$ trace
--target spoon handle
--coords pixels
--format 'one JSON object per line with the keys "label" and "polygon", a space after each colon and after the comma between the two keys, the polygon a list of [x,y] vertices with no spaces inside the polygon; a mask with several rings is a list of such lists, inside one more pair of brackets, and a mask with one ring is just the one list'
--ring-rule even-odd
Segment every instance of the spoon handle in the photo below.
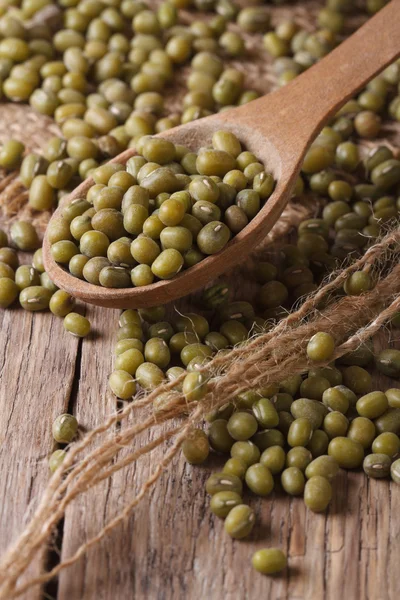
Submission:
{"label": "spoon handle", "polygon": [[262,129],[263,124],[261,118],[264,101],[266,110],[271,114],[271,108],[275,110],[276,122],[280,124],[276,132],[264,131],[269,138],[274,137],[274,143],[283,150],[293,131],[300,147],[313,139],[323,124],[336,114],[337,110],[369,81],[400,55],[400,0],[393,0],[368,21],[350,37],[315,65],[287,85],[275,92],[254,102],[254,106],[259,102],[259,108],[253,113],[258,115],[258,127]]}

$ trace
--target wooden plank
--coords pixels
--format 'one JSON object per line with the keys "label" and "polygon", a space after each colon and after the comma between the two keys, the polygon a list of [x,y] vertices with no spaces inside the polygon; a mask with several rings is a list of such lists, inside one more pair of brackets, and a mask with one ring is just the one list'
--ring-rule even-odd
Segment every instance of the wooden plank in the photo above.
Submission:
{"label": "wooden plank", "polygon": [[[213,457],[207,467],[191,468],[180,456],[165,473],[146,501],[142,502],[124,525],[118,528],[82,561],[60,575],[58,600],[111,598],[121,600],[126,598],[174,600],[198,598],[235,600],[239,598],[255,599],[262,595],[274,599],[336,598],[342,596],[391,600],[397,598],[400,590],[394,557],[400,550],[399,521],[395,516],[400,504],[398,487],[387,482],[369,481],[360,473],[341,473],[334,488],[334,499],[328,515],[315,515],[305,509],[302,499],[289,499],[278,490],[271,499],[250,499],[256,511],[259,526],[248,540],[238,542],[230,540],[223,532],[223,522],[210,515],[204,485],[211,469],[216,470],[221,466],[221,458]],[[152,457],[144,457],[137,464],[115,474],[111,481],[92,490],[67,511],[64,531],[63,558],[70,556],[80,544],[94,534],[127,503],[164,453],[160,448]],[[82,365],[87,382],[97,381],[95,390],[88,383],[77,397],[77,411],[87,424],[96,422],[115,408],[105,392],[104,382],[109,369],[114,325],[100,310],[96,310],[96,320],[104,338],[99,349],[84,349]],[[254,550],[265,546],[279,546],[287,550],[290,567],[282,577],[264,578],[254,573],[249,565]],[[377,379],[384,389],[399,382]],[[377,347],[388,344],[384,339]]]}
{"label": "wooden plank", "polygon": [[[399,586],[394,570],[389,570],[387,560],[399,550],[398,527],[390,531],[381,522],[389,520],[387,498],[378,497],[370,498],[369,510],[376,510],[379,503],[381,517],[376,524],[380,533],[378,551],[371,562],[371,550],[360,552],[360,544],[368,540],[360,537],[360,513],[367,510],[366,504],[360,504],[357,487],[365,485],[364,477],[358,473],[353,475],[355,486],[350,486],[352,493],[342,497],[347,510],[336,515],[345,524],[343,545],[335,547],[335,534],[330,542],[334,549],[330,550],[325,527],[334,516],[307,514],[306,519],[298,521],[303,509],[302,499],[264,500],[255,502],[262,525],[248,541],[232,542],[223,532],[222,522],[208,514],[204,485],[207,474],[203,469],[192,470],[180,460],[167,472],[151,496],[151,504],[143,503],[125,526],[118,529],[83,561],[61,576],[58,600],[81,598],[85,600],[99,598],[122,600],[126,598],[176,599],[207,598],[216,599],[257,598],[262,594],[270,598],[333,598],[349,589],[349,597],[398,598]],[[132,493],[132,477],[139,475],[138,471],[115,477],[111,488],[91,493],[92,501],[96,501],[96,516],[85,524],[85,515],[77,524],[75,517],[91,504],[87,500],[74,510],[70,530],[65,530],[64,551],[71,550],[94,532],[93,523],[103,524]],[[290,571],[281,578],[267,579],[253,573],[249,564],[251,555],[259,547],[274,545],[285,547],[297,526],[301,531],[297,551],[295,544],[289,546]],[[389,482],[371,482],[386,490],[383,495],[388,496]],[[141,478],[148,472],[150,460],[140,470]],[[85,527],[83,536],[79,530],[82,523]],[[366,595],[359,594],[364,588]]]}
{"label": "wooden plank", "polygon": [[[117,406],[116,398],[107,389],[109,374],[112,368],[113,347],[118,320],[119,311],[88,307],[87,314],[96,335],[82,341],[79,383],[74,413],[83,429],[90,429],[103,421],[105,417],[116,410]],[[66,511],[61,558],[68,556],[74,550],[77,540],[81,543],[96,534],[104,523],[111,506],[109,494],[113,481],[105,481],[86,493]],[[121,548],[115,547],[104,552],[104,545],[93,550],[90,561],[94,559],[95,569],[87,568],[87,559],[83,560],[60,576],[58,597],[83,598],[87,589],[94,589],[98,584],[103,574],[112,571],[113,556],[120,553]],[[108,598],[106,590],[109,581],[101,592],[98,598]]]}
{"label": "wooden plank", "polygon": [[[63,334],[62,321],[48,314],[32,314],[18,308],[0,312],[0,470],[2,482],[0,489],[0,551],[5,551],[7,547],[19,534],[32,513],[49,476],[47,459],[53,448],[51,425],[56,416],[66,411],[73,382],[77,342],[73,337]],[[47,552],[45,549],[38,554],[29,571],[30,576],[39,574],[46,559]],[[42,597],[40,589],[36,588],[24,596],[30,600]]]}

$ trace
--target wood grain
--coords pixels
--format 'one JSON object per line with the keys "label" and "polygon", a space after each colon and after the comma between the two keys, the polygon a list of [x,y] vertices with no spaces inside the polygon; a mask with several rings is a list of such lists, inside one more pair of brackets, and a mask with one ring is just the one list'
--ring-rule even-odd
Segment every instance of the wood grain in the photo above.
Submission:
{"label": "wood grain", "polygon": [[[189,467],[181,457],[175,460],[148,497],[128,520],[78,563],[61,573],[59,579],[45,589],[45,596],[38,590],[26,595],[26,599],[53,598],[57,600],[193,600],[198,598],[216,600],[257,599],[262,595],[275,600],[337,599],[340,595],[358,599],[397,600],[400,592],[396,557],[400,551],[400,488],[386,481],[369,481],[360,473],[341,473],[335,484],[333,501],[327,515],[316,515],[307,511],[301,499],[291,499],[276,490],[271,498],[262,500],[247,496],[256,511],[258,526],[248,541],[231,541],[224,533],[222,522],[210,514],[204,484],[211,470],[219,469],[222,459],[214,455],[204,467]],[[18,534],[48,478],[47,458],[52,449],[51,426],[54,417],[67,409],[76,414],[83,429],[92,428],[117,408],[116,399],[107,391],[107,378],[112,366],[112,354],[119,312],[88,306],[88,314],[93,326],[93,336],[80,342],[63,332],[61,320],[49,314],[29,314],[19,309],[1,312],[0,353],[0,473],[5,474],[6,485],[0,491],[0,541],[2,549]],[[61,538],[55,542],[61,559],[67,558],[121,510],[138,489],[162,455],[163,449],[159,449],[86,493],[67,509]],[[253,572],[250,565],[251,555],[257,548],[279,545],[287,552],[290,567],[281,577],[265,578]],[[239,279],[237,271],[230,276],[236,300],[254,295],[255,287],[245,276],[246,264]],[[390,335],[383,331],[376,343],[376,350],[389,344],[400,347],[400,334],[395,331]],[[380,376],[374,379],[381,389],[398,386],[399,382]],[[43,552],[32,567],[35,574],[47,560]],[[191,297],[191,307],[196,306],[197,297]]]}
{"label": "wood grain", "polygon": [[[167,470],[154,490],[127,521],[82,560],[61,574],[58,582],[48,588],[45,596],[59,600],[134,600],[256,599],[262,595],[274,600],[346,597],[397,600],[400,592],[396,558],[400,550],[400,488],[385,481],[369,481],[360,473],[342,473],[335,485],[333,502],[327,515],[315,515],[306,510],[301,499],[290,499],[278,491],[269,499],[247,498],[256,510],[258,526],[249,540],[241,542],[232,541],[224,534],[222,522],[209,513],[204,483],[211,470],[219,468],[222,460],[214,456],[205,467],[191,468],[180,458]],[[0,470],[7,485],[1,486],[0,541],[2,549],[22,530],[23,524],[48,477],[47,458],[52,449],[51,426],[54,417],[68,408],[76,414],[83,428],[90,428],[116,409],[116,400],[107,390],[107,377],[112,367],[112,351],[119,312],[92,307],[88,309],[95,336],[80,343],[63,332],[61,320],[47,314],[30,315],[18,309],[1,313],[0,355],[0,430],[3,442],[0,449]],[[123,508],[148,475],[162,454],[159,450],[85,494],[66,511],[62,540],[57,542],[62,558],[69,556]],[[250,563],[252,552],[264,546],[281,546],[288,554],[290,567],[280,578],[265,578],[253,572]],[[233,276],[237,300],[247,296],[248,283]],[[379,376],[375,381],[381,389],[398,386],[399,382]],[[376,348],[388,345],[388,333],[382,332]],[[33,572],[38,572],[46,557],[42,554],[33,566]],[[27,600],[43,598],[39,589],[26,596]],[[390,344],[399,347],[399,334],[394,331]]]}
{"label": "wood grain", "polygon": [[[132,517],[79,563],[60,575],[58,600],[135,599],[190,600],[199,598],[235,600],[239,598],[255,599],[263,595],[274,600],[283,599],[337,598],[339,594],[352,598],[394,599],[398,597],[400,586],[395,574],[395,560],[391,558],[400,550],[398,518],[395,511],[400,503],[399,487],[388,482],[368,481],[363,474],[342,472],[335,485],[334,499],[327,515],[316,515],[307,511],[301,499],[290,499],[277,490],[271,499],[248,498],[257,513],[258,526],[248,541],[234,542],[224,534],[222,522],[210,514],[204,484],[211,470],[217,470],[222,464],[221,458],[213,456],[205,467],[192,468],[180,457],[164,475],[147,500],[140,504]],[[162,455],[162,448],[117,474],[110,481],[90,491],[66,512],[62,558],[66,558],[120,510],[138,489]],[[103,337],[100,350],[94,351],[83,343],[82,366],[87,361],[85,379],[97,381],[100,354],[109,370],[113,331],[116,325],[102,309],[95,309],[95,322]],[[264,546],[280,546],[288,553],[290,568],[282,577],[268,579],[255,574],[250,567],[251,554]],[[113,407],[106,391],[97,384],[95,391],[83,384],[82,392],[78,394],[76,412],[85,425],[98,423]],[[382,389],[399,384],[381,376],[375,380]],[[236,281],[236,298],[244,298],[246,294],[243,284]],[[387,337],[383,332],[377,343],[376,349],[387,345]]]}
{"label": "wood grain", "polygon": [[[0,495],[0,552],[4,551],[22,529],[25,520],[29,518],[48,479],[49,474],[47,460],[53,448],[51,421],[59,414],[67,410],[74,375],[77,341],[71,336],[60,343],[61,321],[50,318],[46,315],[36,315],[16,309],[8,311],[0,311],[0,469],[1,476]],[[46,560],[46,552],[41,552],[28,575],[38,574]],[[26,596],[31,600],[41,597],[40,590],[36,589]]]}
{"label": "wood grain", "polygon": [[[23,600],[55,599],[60,600],[256,600],[260,598],[302,600],[338,599],[399,600],[398,558],[400,551],[400,488],[385,481],[369,481],[360,473],[342,473],[336,483],[333,501],[327,515],[314,515],[306,510],[301,499],[290,499],[277,492],[265,500],[248,499],[257,511],[259,526],[248,541],[234,542],[225,536],[221,522],[210,515],[203,485],[211,470],[222,464],[215,456],[205,467],[191,468],[180,457],[165,474],[155,489],[126,522],[75,566],[63,572],[58,581],[44,590],[34,589]],[[48,479],[47,457],[52,451],[51,423],[54,417],[67,409],[75,413],[84,427],[92,427],[117,407],[115,400],[105,388],[112,361],[111,354],[118,313],[90,308],[89,313],[96,335],[81,342],[63,332],[61,320],[46,314],[31,315],[17,309],[0,313],[0,549],[4,550],[21,531]],[[51,558],[68,557],[126,504],[160,457],[160,451],[117,474],[86,494],[67,511],[61,539],[55,540],[56,551]],[[250,558],[256,548],[277,545],[287,551],[290,567],[280,578],[265,578],[251,571]],[[42,553],[33,565],[30,574],[37,574],[50,557]],[[248,284],[236,279],[237,299],[246,297]],[[399,386],[399,382],[378,376],[375,383],[382,387]],[[386,346],[388,335],[382,332],[376,344]],[[248,69],[259,79],[259,65],[248,65]],[[303,23],[309,27],[308,2]],[[398,337],[390,343],[400,348]]]}

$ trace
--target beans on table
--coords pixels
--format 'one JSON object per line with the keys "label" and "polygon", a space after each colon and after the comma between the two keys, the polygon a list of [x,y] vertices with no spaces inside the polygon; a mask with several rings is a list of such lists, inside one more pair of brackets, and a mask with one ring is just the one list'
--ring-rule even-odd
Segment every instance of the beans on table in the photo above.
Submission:
{"label": "beans on table", "polygon": [[[315,31],[305,31],[295,19],[280,20],[272,31],[269,7],[255,6],[240,8],[232,1],[209,3],[171,0],[154,9],[141,2],[125,2],[111,6],[83,1],[61,6],[64,25],[55,33],[45,24],[30,26],[26,23],[43,7],[43,2],[22,3],[21,9],[10,13],[0,8],[0,97],[12,102],[28,102],[35,111],[54,118],[62,133],[50,139],[41,152],[26,153],[22,141],[10,139],[0,147],[0,169],[20,169],[19,179],[29,191],[28,203],[32,211],[51,211],[83,178],[94,177],[87,195],[64,206],[60,219],[47,229],[54,259],[75,277],[95,285],[114,288],[147,286],[158,280],[171,278],[219,251],[256,216],[275,188],[274,175],[228,131],[216,131],[207,148],[190,149],[153,136],[170,128],[255,99],[259,92],[247,88],[243,71],[225,63],[247,55],[245,35],[260,35],[264,49],[273,59],[272,70],[278,85],[285,85],[330,52],[340,42],[355,4],[349,0],[329,0],[318,13]],[[175,391],[159,395],[152,407],[157,416],[179,403],[200,403],[208,393],[207,362],[285,316],[292,306],[316,290],[325,277],[346,260],[360,257],[399,214],[400,161],[392,146],[379,142],[361,154],[358,141],[375,139],[381,132],[384,118],[400,121],[400,61],[395,61],[342,108],[318,136],[307,153],[293,193],[298,197],[306,190],[326,200],[317,216],[302,221],[292,244],[280,245],[276,252],[258,261],[249,275],[258,286],[256,297],[232,301],[227,284],[219,281],[203,291],[201,313],[190,312],[169,320],[163,307],[123,311],[116,337],[114,367],[108,386],[119,400],[130,401],[140,388],[151,391],[163,382],[179,380]],[[243,495],[269,496],[278,485],[290,496],[303,496],[306,506],[315,513],[326,510],[335,491],[335,479],[340,469],[362,469],[371,478],[389,478],[400,484],[400,389],[374,390],[370,370],[395,379],[400,378],[400,351],[388,347],[375,354],[367,343],[334,361],[341,343],[335,332],[317,331],[307,341],[308,372],[260,389],[243,391],[235,400],[206,414],[207,431],[195,427],[184,442],[181,450],[188,464],[203,464],[212,451],[226,456],[225,466],[206,481],[212,513],[225,520],[225,531],[236,540],[250,535],[257,522],[253,508],[243,502]],[[8,234],[0,229],[0,308],[10,308],[16,301],[29,312],[48,310],[63,319],[65,330],[80,339],[90,335],[90,321],[78,312],[73,297],[56,287],[44,269],[39,236],[30,221],[14,220]],[[179,112],[168,114],[164,97],[177,69],[190,63],[187,88]],[[253,567],[262,574],[279,574],[286,566],[286,557],[280,549],[266,547],[253,554]],[[343,283],[343,294],[352,297],[369,293],[377,281],[368,268],[352,271]],[[53,438],[58,445],[71,444],[79,433],[76,417],[63,413],[53,423]],[[200,18],[187,25],[180,24],[179,8],[216,11],[208,22]],[[50,455],[49,466],[53,473],[66,457],[69,449],[61,446]],[[138,153],[125,164],[107,162],[131,146]],[[367,0],[366,13],[373,14],[385,5],[385,0]],[[17,251],[34,252],[31,265],[20,265]],[[394,315],[392,328],[400,327],[400,315]],[[236,31],[231,31],[229,21],[236,21]]]}

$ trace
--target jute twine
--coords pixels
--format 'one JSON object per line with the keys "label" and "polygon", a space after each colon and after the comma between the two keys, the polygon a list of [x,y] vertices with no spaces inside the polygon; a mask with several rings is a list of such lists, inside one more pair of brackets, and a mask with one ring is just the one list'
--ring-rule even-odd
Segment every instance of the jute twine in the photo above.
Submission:
{"label": "jute twine", "polygon": [[[226,353],[218,354],[201,370],[208,381],[208,393],[201,402],[188,404],[178,389],[184,376],[172,382],[164,383],[148,394],[139,397],[114,414],[71,446],[59,470],[52,476],[30,521],[0,562],[0,599],[16,598],[38,584],[43,584],[77,561],[92,547],[97,544],[127,517],[155,484],[176,455],[193,427],[201,423],[205,413],[235,399],[240,392],[281,381],[289,376],[306,372],[310,368],[305,350],[309,338],[317,331],[331,331],[336,341],[335,359],[354,349],[368,340],[400,310],[400,228],[394,225],[383,238],[366,251],[364,256],[334,273],[302,304],[278,323],[251,337],[246,343]],[[21,579],[42,547],[48,544],[57,524],[63,516],[68,505],[87,490],[155,449],[168,440],[170,444],[150,476],[116,516],[93,537],[80,546],[73,555],[39,577]],[[0,141],[12,136],[23,140],[29,149],[41,148],[47,138],[58,132],[54,123],[47,118],[36,115],[27,107],[4,105],[0,109]],[[50,215],[32,213],[26,204],[27,194],[15,173],[0,179],[0,204],[5,218],[30,218],[43,229]],[[262,256],[272,242],[278,242],[305,218],[316,213],[320,200],[308,195],[292,202],[255,256]],[[266,91],[273,85],[270,63],[264,52],[260,52],[260,38],[253,36],[247,40],[250,59],[237,66],[246,72],[247,81],[254,76],[254,87]],[[377,281],[375,288],[359,297],[343,297],[340,292],[347,277],[356,270],[368,270]],[[274,9],[274,21],[295,14],[303,27],[312,28],[313,20],[310,16],[323,2],[312,1],[295,7],[289,5]],[[386,143],[397,149],[400,132],[391,124],[380,143]],[[152,403],[159,395],[169,393],[169,399],[161,413],[154,413]],[[150,430],[155,430],[151,442],[134,443]],[[170,110],[174,110],[182,89],[171,95]],[[126,424],[116,432],[114,428],[117,422]],[[128,448],[131,452],[121,457],[120,451]],[[135,412],[134,426],[128,418]]]}

